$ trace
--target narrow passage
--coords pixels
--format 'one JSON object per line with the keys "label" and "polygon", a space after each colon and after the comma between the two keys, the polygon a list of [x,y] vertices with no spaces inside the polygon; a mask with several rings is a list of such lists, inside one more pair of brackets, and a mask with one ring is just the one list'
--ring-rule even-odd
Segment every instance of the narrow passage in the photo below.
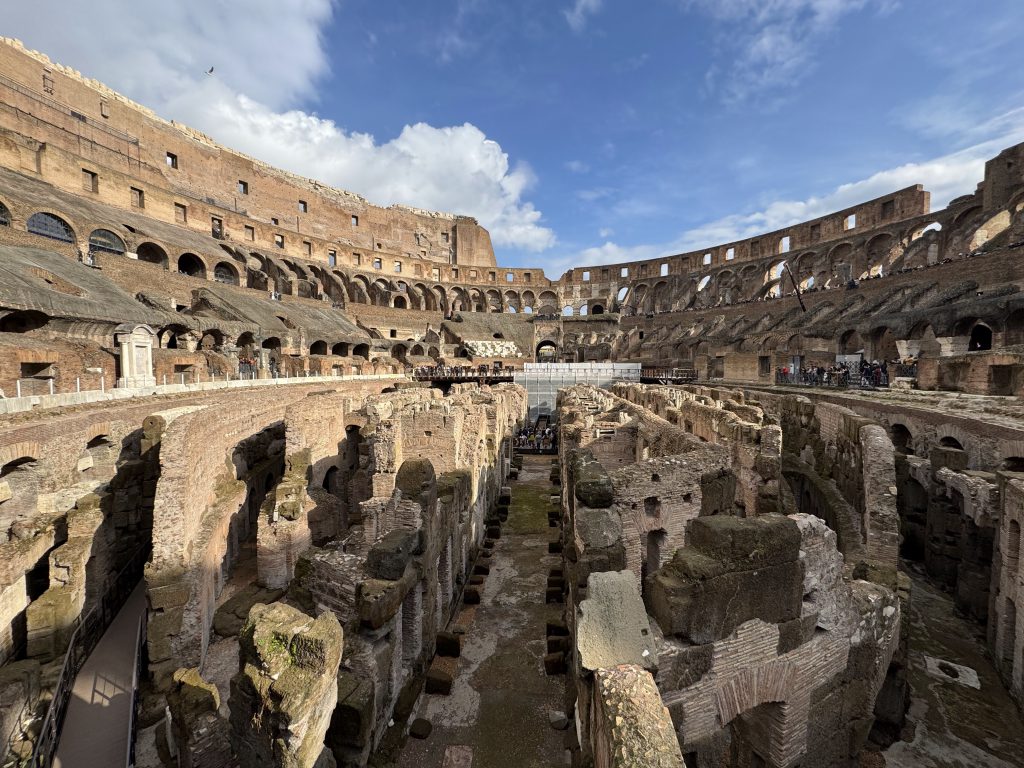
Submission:
{"label": "narrow passage", "polygon": [[563,605],[545,603],[548,573],[561,565],[559,555],[548,554],[548,542],[556,539],[556,529],[548,526],[548,512],[559,507],[550,497],[560,489],[549,481],[552,456],[524,456],[519,478],[511,483],[512,498],[508,519],[493,550],[479,605],[464,605],[454,623],[466,629],[451,695],[422,694],[411,719],[422,718],[430,722],[433,730],[424,741],[409,737],[396,763],[403,768],[549,768],[566,765],[564,744],[565,732],[552,726],[551,713],[564,710],[564,675],[546,676],[544,666],[547,622],[560,620]]}

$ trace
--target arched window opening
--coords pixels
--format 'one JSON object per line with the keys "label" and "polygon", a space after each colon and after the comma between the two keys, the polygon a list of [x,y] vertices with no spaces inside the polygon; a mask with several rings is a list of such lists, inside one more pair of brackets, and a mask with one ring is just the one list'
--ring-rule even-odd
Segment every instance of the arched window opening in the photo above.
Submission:
{"label": "arched window opening", "polygon": [[89,237],[89,249],[90,253],[102,252],[103,253],[111,253],[117,255],[123,255],[126,251],[126,247],[124,241],[114,233],[105,229],[97,229],[92,232]]}
{"label": "arched window opening", "polygon": [[142,243],[137,250],[137,256],[140,261],[166,266],[167,262],[167,254],[161,247],[153,243]]}
{"label": "arched window opening", "polygon": [[236,285],[240,284],[238,274],[233,265],[227,262],[220,262],[215,266],[214,277],[215,281],[225,284]]}
{"label": "arched window opening", "polygon": [[356,345],[353,350],[353,355],[366,358],[368,359],[370,354],[370,349],[369,345],[364,343]]}
{"label": "arched window opening", "polygon": [[177,263],[177,269],[179,273],[192,277],[205,278],[206,274],[205,266],[201,259],[194,254],[186,253],[180,256]]}
{"label": "arched window opening", "polygon": [[592,306],[591,313],[593,315],[599,315],[604,314],[605,310],[603,306],[598,304]]}
{"label": "arched window opening", "polygon": [[340,342],[333,345],[331,349],[331,354],[336,356],[340,356],[347,357],[349,354],[349,344],[344,342]]}
{"label": "arched window opening", "polygon": [[327,342],[320,340],[311,343],[309,351],[310,355],[327,355]]}
{"label": "arched window opening", "polygon": [[955,438],[950,436],[946,436],[940,439],[940,446],[960,450],[964,450],[963,445]]}
{"label": "arched window opening", "polygon": [[562,316],[573,316],[573,310],[572,306],[566,305],[562,310]]}
{"label": "arched window opening", "polygon": [[968,347],[968,351],[984,351],[992,349],[992,330],[986,324],[978,323],[972,329]]}
{"label": "arched window opening", "polygon": [[36,212],[27,221],[27,231],[40,236],[66,243],[72,243],[76,241],[74,231],[68,223],[56,215],[44,212]]}
{"label": "arched window opening", "polygon": [[406,298],[402,296],[394,297],[394,308],[404,309],[408,309],[408,302]]}
{"label": "arched window opening", "polygon": [[277,352],[280,352],[281,348],[281,340],[277,337],[270,337],[262,341],[261,348]]}

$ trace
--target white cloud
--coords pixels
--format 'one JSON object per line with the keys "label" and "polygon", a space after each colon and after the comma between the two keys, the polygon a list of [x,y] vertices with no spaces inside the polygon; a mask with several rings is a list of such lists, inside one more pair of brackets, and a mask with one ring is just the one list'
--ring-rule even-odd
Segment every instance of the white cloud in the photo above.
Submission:
{"label": "white cloud", "polygon": [[590,169],[590,165],[578,160],[571,160],[564,163],[565,168],[572,173],[580,174],[588,172]]}
{"label": "white cloud", "polygon": [[612,237],[614,234],[614,230],[610,228],[601,228],[598,232],[600,238],[605,239]]}
{"label": "white cloud", "polygon": [[833,31],[843,16],[872,8],[880,14],[890,13],[897,5],[895,0],[681,0],[683,7],[708,15],[726,28],[725,45],[720,47],[731,63],[724,66],[716,62],[709,68],[705,80],[706,88],[717,93],[726,103],[747,103],[752,98],[768,95],[784,86],[792,85],[799,81],[813,65],[813,55],[823,38]]}
{"label": "white cloud", "polygon": [[[287,170],[353,191],[381,205],[396,203],[475,216],[489,230],[496,245],[539,252],[555,244],[554,232],[542,225],[542,216],[524,196],[536,179],[526,163],[512,164],[499,145],[471,124],[439,128],[421,123],[405,126],[396,138],[379,143],[372,135],[348,131],[330,120],[291,107],[299,101],[315,100],[320,80],[328,71],[321,32],[334,13],[334,0],[293,0],[282,14],[278,0],[190,0],[146,5],[144,13],[131,0],[61,0],[51,3],[47,13],[61,19],[61,24],[39,25],[38,10],[23,4],[5,10],[5,32],[154,109],[160,115],[195,127],[222,143]],[[214,76],[204,74],[213,65]]]}
{"label": "white cloud", "polygon": [[578,33],[582,32],[586,25],[589,17],[599,12],[603,4],[603,0],[576,0],[570,9],[563,11],[569,25],[573,31]]}

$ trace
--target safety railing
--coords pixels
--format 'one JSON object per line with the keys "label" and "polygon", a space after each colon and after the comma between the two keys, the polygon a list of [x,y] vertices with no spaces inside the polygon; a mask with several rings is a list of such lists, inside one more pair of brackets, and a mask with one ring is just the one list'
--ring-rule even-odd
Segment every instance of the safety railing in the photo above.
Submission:
{"label": "safety railing", "polygon": [[77,675],[111,623],[141,579],[145,563],[149,556],[149,547],[139,550],[118,573],[111,588],[101,599],[80,621],[73,633],[67,649],[54,691],[28,766],[32,768],[50,768],[54,761],[65,717]]}
{"label": "safety railing", "polygon": [[135,768],[135,748],[138,732],[138,719],[140,703],[139,680],[144,664],[144,655],[147,636],[148,618],[148,609],[143,611],[140,617],[137,631],[135,649],[135,661],[133,669],[132,686],[131,690],[132,700],[128,730],[126,768]]}

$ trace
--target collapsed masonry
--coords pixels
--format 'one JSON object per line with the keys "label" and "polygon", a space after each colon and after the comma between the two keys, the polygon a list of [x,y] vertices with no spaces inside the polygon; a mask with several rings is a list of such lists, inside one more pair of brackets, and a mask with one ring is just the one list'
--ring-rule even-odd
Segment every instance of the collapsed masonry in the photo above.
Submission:
{"label": "collapsed masonry", "polygon": [[[420,690],[440,632],[448,622],[484,536],[486,515],[494,508],[511,464],[510,439],[525,410],[525,392],[514,384],[494,388],[458,387],[448,396],[422,387],[358,399],[341,390],[316,393],[286,409],[279,445],[271,454],[283,473],[253,517],[258,587],[240,585],[218,597],[215,582],[203,583],[204,568],[174,576],[149,567],[150,589],[183,595],[186,605],[171,629],[166,611],[151,618],[151,633],[162,632],[173,656],[150,664],[156,683],[165,687],[173,718],[173,742],[165,748],[191,768],[235,763],[243,766],[303,768],[320,765],[364,766],[393,718],[408,713]],[[239,513],[249,519],[245,492],[223,476],[214,486],[223,490],[203,512],[204,530],[228,531]],[[240,671],[227,681],[217,679],[211,642],[237,645]],[[210,612],[193,593],[214,589]],[[247,465],[237,453],[229,453],[234,470]],[[175,432],[173,420],[164,434],[165,445]],[[188,668],[173,668],[176,660],[185,660]],[[206,429],[198,420],[189,429]]]}
{"label": "collapsed masonry", "polygon": [[581,385],[560,393],[564,568],[567,582],[566,617],[575,646],[566,696],[579,728],[575,766],[834,766],[854,763],[873,727],[875,704],[900,644],[900,600],[895,590],[861,577],[875,551],[867,534],[858,539],[858,556],[847,559],[837,546],[837,534],[821,517],[798,510],[783,474],[785,436],[778,420],[736,391],[618,385],[612,393]]}

